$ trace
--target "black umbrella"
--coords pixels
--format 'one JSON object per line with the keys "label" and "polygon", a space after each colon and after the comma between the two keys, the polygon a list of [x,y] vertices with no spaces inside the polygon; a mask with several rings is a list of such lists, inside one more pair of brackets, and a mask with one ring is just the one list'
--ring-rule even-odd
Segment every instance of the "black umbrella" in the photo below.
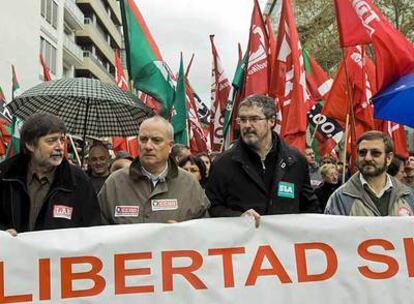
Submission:
{"label": "black umbrella", "polygon": [[125,92],[116,86],[98,80],[86,78],[66,78],[60,80],[45,82],[38,85],[26,91],[11,102],[7,106],[13,114],[22,119],[25,120],[35,113],[40,112],[45,112],[53,114],[59,117],[64,121],[69,133],[83,136],[84,142],[87,135],[96,137],[115,136],[121,137],[136,136],[139,124],[145,119],[154,115],[153,111],[147,107],[134,95],[129,92]]}

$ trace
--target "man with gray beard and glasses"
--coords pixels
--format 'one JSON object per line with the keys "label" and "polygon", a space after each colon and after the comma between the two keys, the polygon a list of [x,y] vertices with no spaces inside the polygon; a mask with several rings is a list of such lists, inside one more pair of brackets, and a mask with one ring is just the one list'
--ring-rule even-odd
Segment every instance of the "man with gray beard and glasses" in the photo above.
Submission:
{"label": "man with gray beard and glasses", "polygon": [[94,189],[87,176],[77,167],[73,166],[64,158],[63,151],[65,139],[66,128],[63,121],[54,115],[43,113],[39,113],[30,117],[24,124],[20,132],[21,153],[16,155],[0,164],[0,229],[8,232],[15,237],[17,233],[38,230],[81,227],[97,225],[101,223],[100,210]]}
{"label": "man with gray beard and glasses", "polygon": [[391,162],[393,157],[393,145],[391,139],[383,133],[378,131],[368,131],[359,138],[357,144],[357,165],[359,172],[353,175],[350,180],[334,192],[329,199],[325,210],[325,214],[359,216],[412,216],[414,208],[414,196],[412,191],[398,180],[390,175],[386,172],[388,166]]}
{"label": "man with gray beard and glasses", "polygon": [[295,148],[286,144],[273,129],[275,125],[276,108],[274,99],[268,96],[252,95],[243,100],[239,106],[236,120],[240,127],[241,138],[231,148],[220,155],[213,161],[207,186],[206,193],[211,202],[209,212],[212,217],[253,216],[258,227],[261,215],[303,213],[312,213],[320,211],[318,200],[310,184],[308,164],[304,156]]}

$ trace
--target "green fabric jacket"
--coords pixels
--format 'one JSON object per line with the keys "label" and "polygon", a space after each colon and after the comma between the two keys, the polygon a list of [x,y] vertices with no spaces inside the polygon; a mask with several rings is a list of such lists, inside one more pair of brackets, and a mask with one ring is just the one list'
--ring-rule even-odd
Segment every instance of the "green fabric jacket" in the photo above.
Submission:
{"label": "green fabric jacket", "polygon": [[172,159],[169,159],[168,172],[166,177],[161,179],[153,189],[152,181],[142,173],[141,166],[138,158],[132,162],[131,167],[118,170],[109,176],[98,195],[98,199],[101,207],[103,220],[103,224],[117,224],[150,223],[156,222],[161,223],[172,220],[177,222],[203,217],[210,204],[203,190],[200,185],[191,174],[178,167]]}

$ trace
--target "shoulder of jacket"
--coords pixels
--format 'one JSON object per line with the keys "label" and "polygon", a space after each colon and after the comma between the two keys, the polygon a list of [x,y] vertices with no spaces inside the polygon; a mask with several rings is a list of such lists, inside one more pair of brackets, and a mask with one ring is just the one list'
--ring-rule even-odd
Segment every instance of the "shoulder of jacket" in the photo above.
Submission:
{"label": "shoulder of jacket", "polygon": [[179,167],[178,168],[178,175],[174,178],[180,181],[183,181],[191,183],[195,183],[197,182],[194,178],[192,174],[183,169]]}

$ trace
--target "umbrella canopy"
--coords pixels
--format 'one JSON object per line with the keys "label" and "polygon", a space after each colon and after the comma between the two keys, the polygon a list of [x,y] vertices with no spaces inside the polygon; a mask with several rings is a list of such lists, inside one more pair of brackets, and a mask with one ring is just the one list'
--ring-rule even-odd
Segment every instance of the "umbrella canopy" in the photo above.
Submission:
{"label": "umbrella canopy", "polygon": [[412,73],[403,77],[375,95],[372,99],[374,106],[374,114],[375,118],[392,121],[406,126],[414,127],[414,74]]}
{"label": "umbrella canopy", "polygon": [[147,107],[135,96],[128,92],[123,91],[115,85],[105,83],[98,80],[86,78],[66,78],[60,80],[45,82],[38,85],[26,91],[11,102],[7,106],[13,114],[24,120],[38,112],[45,112],[53,114],[59,117],[64,121],[69,133],[78,135],[99,137],[112,136],[124,137],[137,135],[138,126],[144,119],[154,115],[151,109]]}

